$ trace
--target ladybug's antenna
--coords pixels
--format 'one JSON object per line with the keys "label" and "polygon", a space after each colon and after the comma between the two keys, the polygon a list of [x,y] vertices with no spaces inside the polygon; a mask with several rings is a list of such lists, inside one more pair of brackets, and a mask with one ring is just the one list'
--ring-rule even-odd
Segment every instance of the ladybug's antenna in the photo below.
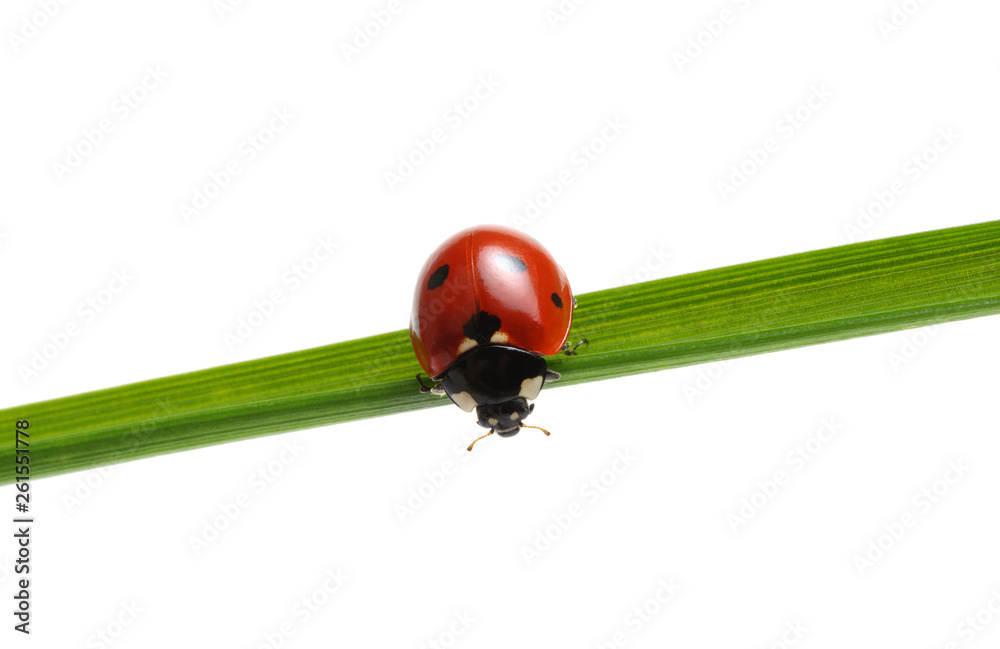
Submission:
{"label": "ladybug's antenna", "polygon": [[471,452],[475,443],[484,438],[488,436],[493,434],[494,431],[491,429],[488,433],[476,439],[471,443],[467,449],[467,451]]}
{"label": "ladybug's antenna", "polygon": [[[494,430],[489,430],[491,431],[482,436],[476,439],[471,443],[467,449],[467,451],[472,451],[473,447],[475,443],[484,438],[494,433]],[[546,436],[550,436],[550,432],[540,427],[536,426],[521,424],[521,428],[531,428],[541,430]]]}
{"label": "ladybug's antenna", "polygon": [[540,427],[536,426],[522,424],[522,428],[532,428],[540,430],[547,436],[550,436],[550,432]]}

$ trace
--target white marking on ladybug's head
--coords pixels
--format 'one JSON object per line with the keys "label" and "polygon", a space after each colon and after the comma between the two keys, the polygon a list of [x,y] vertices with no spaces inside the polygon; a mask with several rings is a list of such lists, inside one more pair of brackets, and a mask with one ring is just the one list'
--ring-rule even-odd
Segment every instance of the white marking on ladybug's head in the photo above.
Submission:
{"label": "white marking on ladybug's head", "polygon": [[488,423],[492,426],[494,426],[498,425],[499,421],[497,418],[492,418],[492,417],[488,419]]}
{"label": "white marking on ladybug's head", "polygon": [[478,343],[476,340],[469,338],[465,338],[460,344],[458,348],[458,353],[461,354],[478,345]]}
{"label": "white marking on ladybug's head", "polygon": [[468,392],[464,392],[454,393],[449,395],[453,401],[457,405],[463,410],[467,412],[471,412],[479,405]]}
{"label": "white marking on ladybug's head", "polygon": [[509,338],[508,334],[498,331],[493,333],[490,339],[491,343],[499,344],[503,344],[508,342]]}
{"label": "white marking on ladybug's head", "polygon": [[509,417],[512,421],[516,421],[518,420],[520,415],[516,410],[509,415]]}
{"label": "white marking on ladybug's head", "polygon": [[543,382],[543,375],[529,378],[522,380],[519,396],[529,399],[535,399],[540,392]]}

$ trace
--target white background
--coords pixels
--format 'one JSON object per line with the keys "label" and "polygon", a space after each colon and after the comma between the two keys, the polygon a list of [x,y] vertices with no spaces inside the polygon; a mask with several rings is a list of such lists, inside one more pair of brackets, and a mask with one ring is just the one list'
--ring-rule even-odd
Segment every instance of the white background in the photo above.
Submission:
{"label": "white background", "polygon": [[[791,2],[587,2],[556,23],[557,2],[403,2],[380,30],[389,3],[247,2],[222,13],[210,0],[179,3],[96,2],[60,4],[15,0],[1,10],[0,332],[3,343],[0,408],[405,328],[416,274],[431,249],[456,230],[481,222],[508,224],[547,188],[556,195],[523,226],[563,264],[577,293],[812,249],[994,219],[1000,105],[997,3]],[[531,422],[553,431],[485,441],[471,455],[460,449],[480,430],[459,408],[442,408],[225,445],[36,482],[32,638],[11,631],[13,537],[0,541],[3,640],[48,647],[309,646],[659,646],[994,646],[1000,638],[1000,527],[997,520],[1000,462],[996,408],[997,318],[984,319],[544,392]],[[276,287],[288,297],[245,342],[230,349],[223,340]],[[251,504],[200,554],[190,544],[243,492]],[[281,276],[309,259],[323,236],[340,247],[294,290]],[[36,375],[19,370],[59,332],[75,324],[81,329]],[[790,476],[735,532],[730,518],[777,472]],[[386,182],[390,173],[439,127],[441,141],[402,183]],[[866,570],[856,560],[909,512],[914,523]],[[836,431],[799,465],[786,458],[832,419]],[[945,476],[950,462],[970,467],[927,506],[920,492]],[[898,180],[903,194],[845,230]],[[241,170],[217,193],[211,178],[232,161]],[[742,163],[750,176],[735,192],[719,191]],[[292,115],[280,133],[263,132],[276,109]],[[761,165],[746,160],[770,137],[777,147]],[[199,190],[214,196],[198,214],[183,216]],[[132,279],[118,293],[102,292],[122,270]],[[400,519],[412,490],[432,494]],[[278,474],[262,491],[251,477],[261,470]],[[110,299],[99,312],[85,316],[87,299]],[[249,160],[250,136],[269,141]],[[913,155],[934,159],[915,177]],[[13,490],[4,487],[0,507],[13,509]],[[598,152],[584,170],[579,147]],[[608,119],[625,125],[620,136],[604,128]],[[319,602],[307,618],[302,597]]]}

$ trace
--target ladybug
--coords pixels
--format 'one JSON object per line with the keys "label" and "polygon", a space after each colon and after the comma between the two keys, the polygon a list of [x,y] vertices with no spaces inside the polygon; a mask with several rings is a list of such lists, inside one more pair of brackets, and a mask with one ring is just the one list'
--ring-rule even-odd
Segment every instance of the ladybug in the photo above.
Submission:
{"label": "ladybug", "polygon": [[419,276],[415,290],[409,330],[413,349],[424,371],[438,384],[428,389],[417,376],[421,391],[445,395],[466,412],[476,411],[479,425],[491,430],[471,444],[494,433],[502,437],[514,436],[525,426],[524,419],[533,411],[535,399],[546,382],[558,379],[559,374],[547,368],[544,356],[562,352],[573,355],[583,340],[571,350],[566,342],[575,304],[565,272],[541,243],[509,227],[486,225],[469,228],[450,237],[430,255]]}

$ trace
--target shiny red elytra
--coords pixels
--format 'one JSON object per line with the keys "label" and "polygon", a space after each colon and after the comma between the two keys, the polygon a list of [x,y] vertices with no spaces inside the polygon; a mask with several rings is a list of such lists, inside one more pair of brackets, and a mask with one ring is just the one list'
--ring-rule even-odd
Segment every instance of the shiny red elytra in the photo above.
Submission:
{"label": "shiny red elytra", "polygon": [[565,346],[575,304],[567,277],[550,253],[534,239],[516,230],[500,226],[478,226],[456,233],[433,252],[421,271],[416,285],[410,323],[410,337],[417,357],[425,372],[440,384],[428,389],[421,384],[422,391],[448,395],[454,403],[467,412],[477,410],[478,424],[506,438],[517,433],[535,405],[527,402],[536,398],[545,382],[560,378],[557,373],[547,369],[543,356],[572,351]]}

